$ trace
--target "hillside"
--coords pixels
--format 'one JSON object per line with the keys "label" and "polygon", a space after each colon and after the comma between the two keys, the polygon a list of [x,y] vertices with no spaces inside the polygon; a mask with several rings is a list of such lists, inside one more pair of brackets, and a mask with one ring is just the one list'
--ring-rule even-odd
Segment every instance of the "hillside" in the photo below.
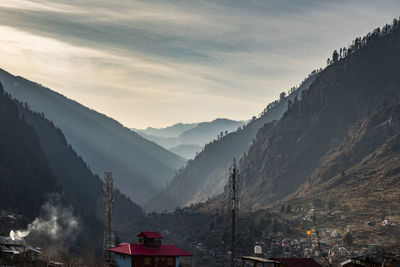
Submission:
{"label": "hillside", "polygon": [[177,154],[187,159],[193,159],[197,153],[201,151],[205,144],[219,138],[226,133],[234,131],[243,125],[243,122],[219,118],[209,122],[202,122],[194,124],[176,124],[169,127],[160,129],[148,128],[145,130],[139,130],[138,133],[148,140],[152,141]]}
{"label": "hillside", "polygon": [[[29,241],[33,244],[49,251],[58,251],[59,246],[55,244],[63,244],[63,250],[73,254],[81,249],[90,247],[99,249],[98,244],[101,240],[103,225],[97,218],[81,211],[82,203],[71,202],[70,194],[66,194],[58,179],[49,166],[46,153],[42,150],[41,141],[34,128],[26,122],[25,117],[19,114],[17,106],[4,92],[0,82],[1,129],[0,130],[2,155],[0,161],[1,171],[0,188],[0,211],[15,215],[14,220],[2,221],[0,229],[0,235],[8,236],[11,230],[25,229],[33,221],[39,222],[43,228],[38,227],[34,233],[28,236]],[[52,224],[55,230],[54,238],[49,239],[47,231],[49,229],[46,220],[47,216],[52,216]],[[79,223],[70,233],[68,220],[74,220]],[[58,217],[63,211],[69,214],[70,218]],[[58,234],[63,230],[68,231],[67,235]],[[88,192],[91,188],[85,188]],[[80,182],[85,184],[84,179]],[[87,198],[83,194],[82,198]]]}
{"label": "hillside", "polygon": [[[326,181],[330,176],[344,172],[349,168],[356,165],[365,151],[373,150],[373,146],[367,143],[362,146],[359,151],[352,151],[357,157],[346,157],[329,163],[334,165],[329,168],[319,166],[321,159],[329,154],[331,150],[340,145],[352,126],[356,127],[358,121],[395,101],[400,91],[400,73],[397,66],[400,61],[400,31],[397,26],[396,30],[386,28],[383,34],[378,29],[362,40],[358,37],[347,56],[337,59],[322,72],[318,76],[308,90],[304,91],[302,99],[293,103],[283,117],[272,127],[264,127],[258,132],[257,137],[246,157],[241,160],[240,165],[242,172],[242,207],[247,208],[258,208],[265,207],[293,193],[306,183],[310,183],[309,187],[315,187],[319,180]],[[376,147],[381,140],[376,140]]]}
{"label": "hillside", "polygon": [[[272,207],[278,213],[281,205],[297,212],[287,212],[281,215],[282,219],[297,223],[300,219],[307,225],[306,219],[308,211],[313,207],[317,217],[321,235],[321,242],[327,247],[337,244],[343,246],[349,251],[357,251],[375,248],[386,249],[398,251],[400,240],[400,216],[398,212],[400,208],[400,197],[398,193],[398,188],[400,184],[400,95],[393,103],[381,108],[372,114],[355,123],[348,131],[342,141],[337,147],[333,148],[322,158],[310,177],[295,193],[288,196],[280,203],[275,203]],[[349,235],[353,238],[351,243],[347,244],[343,241],[345,235]],[[334,232],[338,233],[332,236]]]}
{"label": "hillside", "polygon": [[318,74],[314,71],[309,77],[302,82],[300,86],[291,92],[289,96],[284,96],[278,101],[271,103],[267,107],[261,114],[259,118],[254,117],[251,121],[236,131],[225,135],[207,144],[204,148],[193,160],[189,160],[186,167],[179,170],[175,177],[161,193],[146,204],[145,209],[158,211],[171,210],[178,206],[182,206],[207,200],[207,199],[223,192],[225,186],[227,181],[227,172],[229,165],[234,157],[239,158],[249,149],[253,138],[255,138],[258,129],[268,122],[279,119],[287,109],[288,103],[293,101],[301,96],[302,91],[307,89]]}
{"label": "hillside", "polygon": [[134,201],[141,204],[159,191],[173,175],[176,170],[184,164],[184,159],[143,138],[120,124],[114,120],[87,108],[49,89],[20,77],[14,76],[0,69],[0,78],[3,82],[5,90],[21,102],[26,102],[30,108],[45,115],[57,127],[61,129],[67,140],[95,173],[102,177],[104,170],[113,171],[116,186]]}
{"label": "hillside", "polygon": [[[79,238],[70,238],[67,250],[78,252],[78,248],[92,247],[100,250],[102,242],[103,228],[103,195],[102,190],[103,184],[100,178],[92,174],[87,165],[76,153],[71,146],[67,144],[62,132],[40,114],[30,111],[27,106],[12,100],[4,92],[0,82],[0,99],[1,105],[0,124],[1,146],[2,156],[0,160],[0,165],[2,170],[1,185],[0,211],[5,211],[12,214],[17,214],[17,220],[9,225],[3,222],[0,235],[8,235],[13,226],[23,228],[43,213],[43,205],[48,202],[59,210],[64,209],[69,212],[69,206],[72,213],[79,221],[79,228],[72,235]],[[122,220],[142,218],[144,214],[140,207],[133,203],[117,190],[115,194],[115,218],[117,226]],[[30,240],[34,243],[47,249],[53,244],[42,238]],[[55,198],[54,193],[60,198],[57,203],[53,203]]]}
{"label": "hillside", "polygon": [[[321,160],[318,165],[305,184],[293,195],[288,198],[292,201],[310,199],[311,197],[320,199],[325,202],[331,199],[335,199],[335,206],[349,205],[352,210],[358,210],[364,214],[377,214],[369,219],[377,223],[387,216],[395,216],[397,222],[400,218],[396,211],[400,207],[399,203],[400,197],[396,192],[400,181],[400,94],[394,103],[361,120],[351,127],[339,146],[329,151]],[[360,214],[354,213],[356,219]]]}
{"label": "hillside", "polygon": [[[52,174],[63,191],[68,201],[81,215],[102,221],[104,216],[103,207],[103,182],[99,176],[94,175],[82,158],[76,153],[74,149],[67,141],[60,129],[56,127],[42,115],[31,111],[26,105],[16,102],[20,116],[30,125],[32,125],[39,139],[41,149],[46,157]],[[142,216],[143,212],[141,208],[130,200],[117,189],[114,196],[115,200],[115,216],[117,220],[121,220],[129,218],[138,218]]]}
{"label": "hillside", "polygon": [[0,209],[17,214],[23,214],[27,223],[31,221],[39,213],[41,205],[46,201],[46,194],[60,191],[56,181],[50,170],[45,156],[40,147],[39,139],[33,128],[24,121],[20,119],[17,108],[5,93],[0,82],[0,171]]}
{"label": "hillside", "polygon": [[[386,26],[384,31],[376,30],[361,41],[356,49],[357,40],[347,48],[352,51],[337,59],[318,75],[308,90],[304,91],[301,100],[291,102],[288,110],[281,119],[264,125],[259,131],[248,152],[240,161],[241,179],[241,201],[237,231],[238,256],[251,254],[254,244],[260,244],[266,256],[282,256],[281,240],[287,238],[291,245],[290,253],[295,257],[308,257],[312,246],[312,257],[322,262],[321,253],[331,256],[334,266],[347,259],[362,254],[391,252],[393,256],[399,253],[400,233],[400,197],[398,190],[400,183],[400,72],[397,67],[400,60],[400,29],[398,23],[396,27]],[[222,266],[229,242],[229,210],[226,195],[222,194],[202,203],[149,218],[142,224],[154,224],[153,228],[163,230],[183,246],[195,247],[196,253],[195,261],[203,266]],[[321,252],[317,245],[317,229],[320,237]],[[311,229],[311,238],[305,233]]]}

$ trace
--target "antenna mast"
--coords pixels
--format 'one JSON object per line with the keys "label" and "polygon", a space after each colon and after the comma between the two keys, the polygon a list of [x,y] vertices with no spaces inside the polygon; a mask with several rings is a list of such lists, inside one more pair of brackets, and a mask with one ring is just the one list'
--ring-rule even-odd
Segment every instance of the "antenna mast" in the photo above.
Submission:
{"label": "antenna mast", "polygon": [[236,227],[236,218],[239,207],[239,170],[238,170],[235,158],[234,157],[233,162],[233,163],[229,170],[229,206],[231,209],[231,267],[235,267],[235,247]]}
{"label": "antenna mast", "polygon": [[107,249],[115,247],[115,237],[113,221],[113,213],[114,193],[112,173],[110,172],[104,172],[104,183],[103,187],[104,199],[104,208],[105,212],[104,229],[103,254],[105,266],[109,267],[113,264],[114,260],[112,253]]}

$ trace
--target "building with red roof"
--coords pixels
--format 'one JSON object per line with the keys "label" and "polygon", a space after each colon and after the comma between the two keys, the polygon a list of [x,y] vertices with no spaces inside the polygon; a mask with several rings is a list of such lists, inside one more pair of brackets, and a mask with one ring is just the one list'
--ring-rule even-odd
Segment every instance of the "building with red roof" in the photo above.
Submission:
{"label": "building with red roof", "polygon": [[117,247],[108,249],[115,254],[115,267],[151,267],[155,266],[160,267],[184,267],[191,266],[191,259],[193,254],[172,245],[162,245],[161,242],[162,236],[157,232],[142,232],[137,235],[140,241],[136,244],[122,243]]}

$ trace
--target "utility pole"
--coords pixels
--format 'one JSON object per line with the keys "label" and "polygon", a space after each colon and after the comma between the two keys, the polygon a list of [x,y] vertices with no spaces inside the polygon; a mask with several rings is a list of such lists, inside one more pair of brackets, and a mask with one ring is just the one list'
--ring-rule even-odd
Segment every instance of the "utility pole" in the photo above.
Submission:
{"label": "utility pole", "polygon": [[115,247],[115,236],[113,222],[113,213],[114,193],[112,173],[110,172],[105,172],[104,175],[104,186],[103,184],[104,202],[105,215],[104,226],[104,232],[103,251],[103,255],[104,263],[106,267],[112,266],[114,262],[113,254],[109,250],[109,248]]}
{"label": "utility pole", "polygon": [[236,161],[234,157],[232,166],[230,167],[229,174],[229,197],[231,212],[231,267],[235,267],[235,249],[236,229],[236,218],[239,207],[239,170],[238,172]]}

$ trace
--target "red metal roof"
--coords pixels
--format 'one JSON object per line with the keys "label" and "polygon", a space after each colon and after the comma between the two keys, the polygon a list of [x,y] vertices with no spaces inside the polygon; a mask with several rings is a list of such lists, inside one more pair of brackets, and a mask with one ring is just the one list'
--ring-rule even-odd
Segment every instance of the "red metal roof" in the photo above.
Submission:
{"label": "red metal roof", "polygon": [[163,239],[163,236],[157,232],[142,232],[138,234],[137,233],[137,237],[141,237],[153,239]]}
{"label": "red metal roof", "polygon": [[110,251],[123,254],[147,256],[147,255],[152,256],[192,256],[194,255],[190,253],[172,245],[163,245],[162,244],[160,248],[149,248],[142,244],[134,244],[122,243],[117,247],[108,249],[110,250]]}
{"label": "red metal roof", "polygon": [[271,258],[274,260],[284,264],[285,267],[321,267],[321,265],[311,258]]}

